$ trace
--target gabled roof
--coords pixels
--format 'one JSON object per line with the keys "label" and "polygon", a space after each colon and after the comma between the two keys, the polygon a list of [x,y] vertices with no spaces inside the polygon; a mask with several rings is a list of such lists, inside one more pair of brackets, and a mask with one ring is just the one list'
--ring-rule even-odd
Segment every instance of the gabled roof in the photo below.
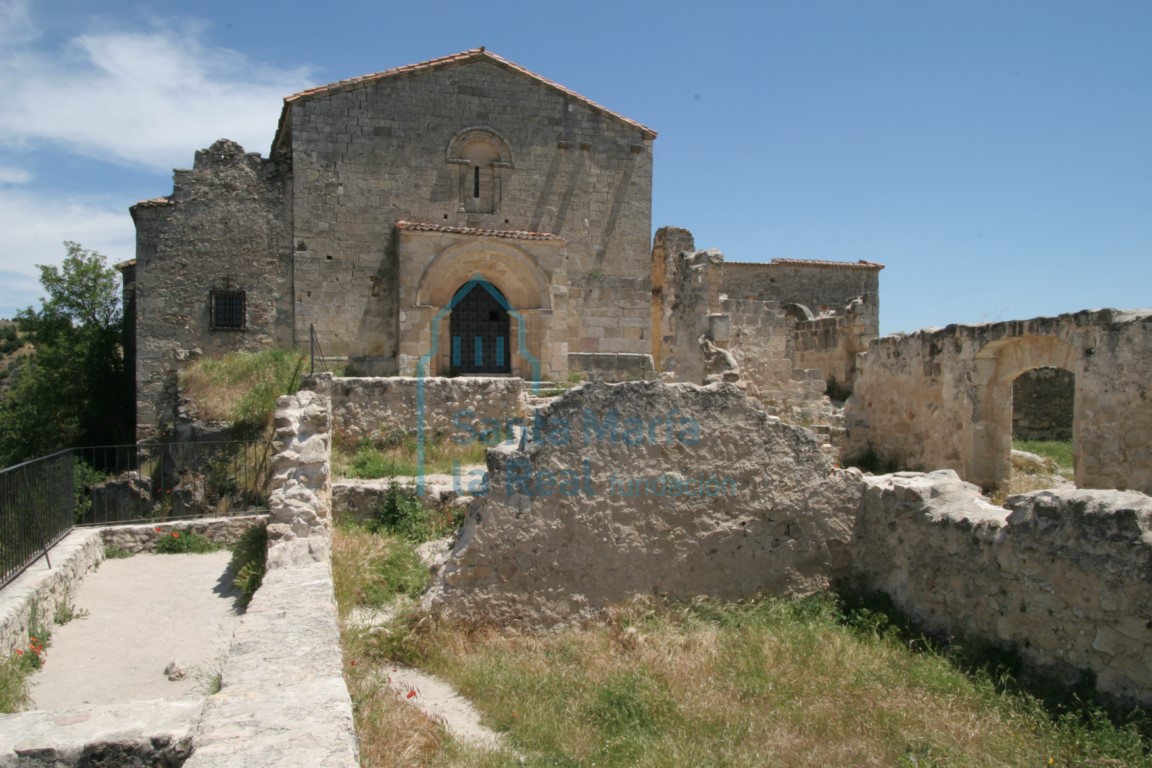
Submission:
{"label": "gabled roof", "polygon": [[656,132],[642,124],[625,117],[559,84],[538,75],[481,47],[416,64],[403,66],[376,73],[348,79],[302,91],[286,97],[275,139],[273,143],[273,148],[279,145],[286,131],[288,113],[294,103],[314,96],[347,90],[390,79],[478,61],[485,61],[526,77],[563,94],[606,116],[636,128],[648,139],[656,138]]}

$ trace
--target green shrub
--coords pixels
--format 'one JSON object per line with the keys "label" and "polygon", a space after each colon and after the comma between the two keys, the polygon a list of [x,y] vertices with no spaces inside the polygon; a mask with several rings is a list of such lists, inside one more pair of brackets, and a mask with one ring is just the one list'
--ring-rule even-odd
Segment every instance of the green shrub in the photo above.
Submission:
{"label": "green shrub", "polygon": [[198,554],[218,551],[222,547],[200,534],[188,532],[171,531],[160,536],[154,548],[154,552],[161,554],[178,554],[191,553]]}
{"label": "green shrub", "polygon": [[413,488],[404,486],[393,480],[375,510],[368,528],[374,532],[382,531],[415,543],[429,541],[446,535],[458,529],[464,520],[465,509],[458,507],[443,511],[428,508],[423,504]]}
{"label": "green shrub", "polygon": [[230,567],[233,577],[233,583],[240,592],[238,599],[239,605],[246,607],[261,584],[266,570],[267,542],[267,526],[259,525],[248,529],[234,547]]}

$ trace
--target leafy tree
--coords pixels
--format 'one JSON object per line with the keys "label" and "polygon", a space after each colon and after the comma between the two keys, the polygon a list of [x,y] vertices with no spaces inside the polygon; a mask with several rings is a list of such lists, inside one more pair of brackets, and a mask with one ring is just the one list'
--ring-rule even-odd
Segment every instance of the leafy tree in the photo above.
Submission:
{"label": "leafy tree", "polygon": [[130,372],[125,369],[122,344],[123,322],[117,269],[107,265],[105,257],[74,242],[64,242],[68,253],[60,267],[39,265],[41,283],[46,293],[39,310],[28,308],[17,313],[15,320],[35,351],[22,360],[6,398],[0,404],[0,464],[8,465],[69,446],[122,443],[130,439],[132,403]]}

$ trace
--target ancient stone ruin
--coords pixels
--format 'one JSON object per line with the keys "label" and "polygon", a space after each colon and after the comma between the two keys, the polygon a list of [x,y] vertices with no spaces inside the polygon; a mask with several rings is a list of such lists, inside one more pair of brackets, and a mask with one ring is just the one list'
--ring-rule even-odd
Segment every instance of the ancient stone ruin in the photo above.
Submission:
{"label": "ancient stone ruin", "polygon": [[[884,591],[905,611],[933,629],[1015,647],[1032,663],[1066,676],[1089,670],[1102,693],[1152,704],[1149,556],[1152,494],[1152,311],[1101,310],[879,338],[879,263],[781,259],[749,264],[697,246],[687,228],[651,228],[654,131],[482,48],[288,95],[266,159],[224,139],[196,153],[192,169],[176,171],[171,194],[134,205],[138,258],[122,266],[134,334],[139,436],[144,439],[178,420],[176,374],[200,356],[281,345],[321,352],[349,376],[314,375],[278,412],[271,506],[272,561],[283,574],[324,562],[331,520],[372,493],[332,489],[330,454],[333,440],[381,440],[397,434],[433,439],[512,438],[488,453],[487,470],[451,479],[451,496],[473,497],[468,517],[426,603],[449,616],[536,628],[583,621],[630,600],[799,594],[837,585]],[[981,492],[1008,488],[1012,437],[1072,439],[1076,490],[1039,491],[993,505]],[[873,476],[840,464],[903,470]],[[583,382],[551,402],[542,391]]]}

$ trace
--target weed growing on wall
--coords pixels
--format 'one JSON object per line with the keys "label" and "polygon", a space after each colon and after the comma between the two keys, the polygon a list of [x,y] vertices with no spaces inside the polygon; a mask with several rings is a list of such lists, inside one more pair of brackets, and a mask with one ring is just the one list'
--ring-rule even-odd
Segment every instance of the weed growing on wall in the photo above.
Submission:
{"label": "weed growing on wall", "polygon": [[215,543],[200,534],[188,532],[172,531],[165,533],[159,528],[154,529],[159,536],[153,551],[160,554],[180,554],[191,553],[198,554],[216,551],[222,548],[219,544]]}
{"label": "weed growing on wall", "polygon": [[466,511],[459,506],[446,509],[431,508],[424,505],[414,489],[403,485],[393,479],[376,508],[368,528],[375,532],[384,532],[417,543],[433,540],[451,534],[462,525]]}
{"label": "weed growing on wall", "polygon": [[233,554],[230,563],[230,570],[233,575],[233,583],[240,593],[237,599],[240,606],[246,607],[261,584],[266,571],[266,560],[268,541],[266,526],[258,525],[248,529],[233,548]]}

